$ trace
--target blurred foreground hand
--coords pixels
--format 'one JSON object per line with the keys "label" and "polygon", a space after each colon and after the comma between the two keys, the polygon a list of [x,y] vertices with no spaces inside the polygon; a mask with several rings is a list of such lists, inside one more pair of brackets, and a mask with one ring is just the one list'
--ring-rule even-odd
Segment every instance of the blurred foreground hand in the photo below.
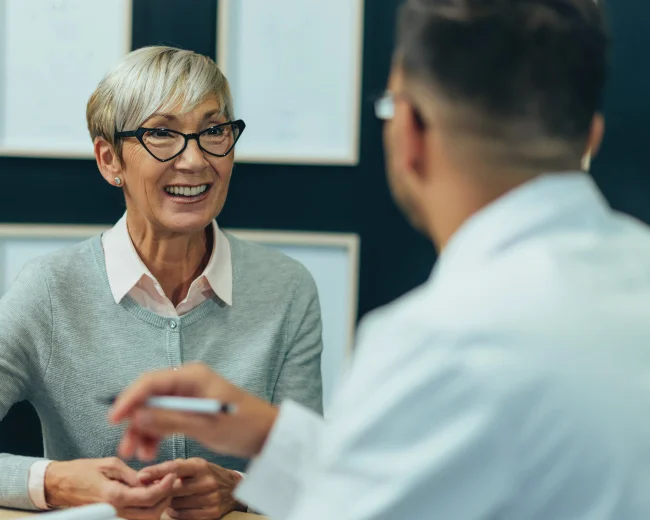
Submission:
{"label": "blurred foreground hand", "polygon": [[[162,439],[175,433],[181,433],[196,440],[213,451],[223,454],[246,458],[253,457],[260,452],[277,417],[278,410],[268,403],[251,395],[228,382],[204,365],[198,364],[189,364],[178,370],[165,370],[147,374],[138,379],[118,397],[110,413],[109,419],[113,423],[127,422],[128,426],[118,449],[120,456],[127,459],[135,457],[145,461],[152,460]],[[147,399],[154,396],[176,396],[214,399],[237,406],[234,414],[203,414],[154,409],[146,406]]]}

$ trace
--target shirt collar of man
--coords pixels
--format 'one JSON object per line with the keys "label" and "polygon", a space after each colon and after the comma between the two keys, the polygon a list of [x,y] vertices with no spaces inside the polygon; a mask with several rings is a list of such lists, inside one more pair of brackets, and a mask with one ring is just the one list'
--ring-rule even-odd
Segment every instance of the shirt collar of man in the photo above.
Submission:
{"label": "shirt collar of man", "polygon": [[[107,275],[111,291],[116,303],[119,303],[144,276],[149,277],[152,281],[156,281],[137,253],[128,232],[125,213],[115,226],[104,234],[103,243]],[[201,276],[194,281],[190,290],[194,288],[195,284],[205,281],[213,292],[227,305],[232,305],[233,282],[232,277],[232,263],[230,245],[227,237],[213,219],[212,228],[214,234],[213,249],[209,262]]]}
{"label": "shirt collar of man", "polygon": [[470,270],[485,263],[493,256],[516,244],[528,235],[534,233],[542,233],[544,228],[555,223],[560,219],[569,219],[580,210],[590,212],[595,218],[610,211],[610,207],[593,180],[586,172],[559,172],[539,176],[505,194],[469,218],[457,231],[441,253],[432,274],[431,280],[438,279],[452,271],[459,273]]}

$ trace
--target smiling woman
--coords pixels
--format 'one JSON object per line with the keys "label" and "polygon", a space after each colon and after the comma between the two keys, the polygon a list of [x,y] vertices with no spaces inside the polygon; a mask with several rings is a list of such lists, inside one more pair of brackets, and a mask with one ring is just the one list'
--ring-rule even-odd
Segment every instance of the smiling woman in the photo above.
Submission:
{"label": "smiling woman", "polygon": [[[302,265],[280,253],[238,239],[221,231],[216,220],[226,201],[236,146],[246,124],[234,117],[228,82],[212,59],[187,51],[166,47],[147,47],[130,53],[117,68],[104,77],[88,102],[87,119],[99,170],[106,181],[124,192],[127,212],[107,233],[28,265],[0,303],[4,324],[0,339],[0,417],[17,401],[29,399],[41,416],[47,460],[0,455],[0,505],[26,509],[72,506],[95,502],[111,502],[123,518],[158,518],[163,510],[175,519],[214,519],[239,506],[231,496],[247,461],[216,456],[180,435],[164,444],[155,467],[131,467],[114,458],[121,429],[108,426],[106,400],[145,371],[201,360],[233,382],[273,404],[289,398],[322,412],[320,361],[322,347],[320,309],[314,281]],[[154,473],[159,476],[153,484],[146,476]]]}

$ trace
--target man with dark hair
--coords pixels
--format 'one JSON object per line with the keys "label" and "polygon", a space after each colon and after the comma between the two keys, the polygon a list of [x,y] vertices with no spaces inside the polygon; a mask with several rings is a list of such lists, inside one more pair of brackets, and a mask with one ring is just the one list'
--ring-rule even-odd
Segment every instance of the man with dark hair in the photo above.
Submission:
{"label": "man with dark hair", "polygon": [[[376,104],[377,115],[384,121],[390,189],[410,220],[433,240],[441,255],[427,283],[363,321],[352,367],[326,422],[290,401],[277,409],[252,397],[201,365],[146,375],[120,397],[112,413],[112,421],[131,421],[120,448],[122,456],[152,457],[161,438],[177,431],[191,435],[216,451],[256,458],[237,492],[241,499],[275,519],[346,520],[648,520],[650,513],[650,233],[647,227],[611,210],[580,163],[598,150],[605,126],[598,110],[605,80],[607,40],[599,10],[592,0],[408,0],[401,13],[399,39],[388,91]],[[236,414],[203,416],[147,408],[148,397],[166,394],[217,399],[238,406]]]}

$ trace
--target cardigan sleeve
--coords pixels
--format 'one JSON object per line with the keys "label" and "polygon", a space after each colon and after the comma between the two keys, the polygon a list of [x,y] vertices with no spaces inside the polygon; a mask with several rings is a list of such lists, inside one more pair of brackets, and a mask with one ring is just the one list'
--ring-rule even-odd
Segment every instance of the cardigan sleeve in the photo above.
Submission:
{"label": "cardigan sleeve", "polygon": [[[13,404],[29,398],[33,387],[41,382],[51,354],[52,342],[52,308],[46,276],[40,262],[36,261],[29,264],[24,268],[0,301],[0,419],[4,418]],[[29,470],[33,463],[41,459],[0,453],[0,506],[21,509],[37,509],[29,496],[28,478]]]}

